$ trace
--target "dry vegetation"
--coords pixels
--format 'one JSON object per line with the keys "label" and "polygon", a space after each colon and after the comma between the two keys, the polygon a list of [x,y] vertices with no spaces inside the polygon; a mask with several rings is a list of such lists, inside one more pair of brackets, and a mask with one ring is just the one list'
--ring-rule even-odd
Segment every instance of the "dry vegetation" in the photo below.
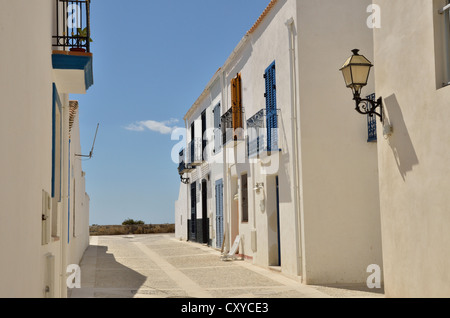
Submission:
{"label": "dry vegetation", "polygon": [[90,226],[90,236],[111,235],[117,235],[140,234],[145,234],[168,233],[175,233],[175,224],[160,224],[156,225],[148,224],[143,225],[94,225]]}

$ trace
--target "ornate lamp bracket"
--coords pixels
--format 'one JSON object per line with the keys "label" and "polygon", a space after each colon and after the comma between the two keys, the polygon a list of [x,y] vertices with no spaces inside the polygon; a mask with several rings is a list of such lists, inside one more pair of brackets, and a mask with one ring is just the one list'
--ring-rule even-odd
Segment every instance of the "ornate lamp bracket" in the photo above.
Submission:
{"label": "ornate lamp bracket", "polygon": [[189,178],[184,178],[183,175],[180,175],[180,179],[183,184],[189,184],[190,180]]}
{"label": "ornate lamp bracket", "polygon": [[[355,95],[354,99],[356,103],[356,105],[355,110],[359,113],[365,115],[375,115],[379,117],[381,121],[382,123],[383,121],[383,104],[382,99],[381,97],[376,100],[377,101],[370,99],[362,99],[359,95]],[[376,111],[377,108],[379,108],[379,112]]]}

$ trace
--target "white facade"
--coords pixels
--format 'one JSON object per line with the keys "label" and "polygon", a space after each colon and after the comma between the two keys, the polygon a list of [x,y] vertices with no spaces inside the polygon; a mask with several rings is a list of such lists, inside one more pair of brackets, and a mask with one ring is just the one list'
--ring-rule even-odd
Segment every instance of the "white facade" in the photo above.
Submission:
{"label": "white facade", "polygon": [[[368,59],[372,59],[373,43],[372,30],[367,27],[367,8],[371,2],[356,0],[335,1],[321,0],[312,2],[306,0],[297,2],[299,43],[298,51],[299,113],[300,186],[300,207],[302,224],[303,276],[307,283],[356,283],[365,282],[368,275],[367,267],[372,264],[378,264],[382,269],[377,160],[376,151],[377,143],[367,143],[367,119],[355,111],[351,93],[343,84],[342,74],[337,70],[351,54],[350,49],[358,48]],[[368,95],[375,92],[372,78],[364,92]]]}
{"label": "white facade", "polygon": [[80,109],[77,101],[70,101],[70,106],[74,107],[73,115],[70,117],[73,118],[73,123],[70,128],[70,181],[69,192],[68,235],[69,248],[68,259],[68,264],[79,264],[84,252],[89,244],[89,204],[90,198],[86,191],[86,181],[85,177],[86,173],[82,169],[82,157],[78,156],[82,154],[80,141],[79,114]]}
{"label": "white facade", "polygon": [[[69,174],[69,168],[78,174],[82,166],[74,160],[69,167],[69,98],[71,78],[77,80],[79,71],[74,71],[68,76],[61,67],[55,71],[52,50],[52,41],[56,18],[55,1],[28,1],[24,0],[8,1],[1,0],[0,5],[0,65],[1,72],[0,83],[0,147],[2,151],[0,158],[0,254],[0,297],[63,297],[67,296],[66,281],[67,264],[78,263],[87,244],[88,228],[85,221],[88,216],[88,198],[84,191],[84,177]],[[69,183],[77,179],[76,202],[78,211],[76,240],[68,240],[72,234],[68,232],[69,220],[69,203],[73,198],[69,191]],[[72,141],[79,150],[78,120],[73,126]],[[85,86],[84,75],[81,83],[72,80],[73,86]]]}
{"label": "white facade", "polygon": [[[372,264],[382,265],[376,145],[367,141],[367,121],[352,110],[349,92],[342,88],[342,76],[338,70],[351,48],[357,46],[372,59],[373,43],[372,31],[366,27],[366,9],[370,1],[353,0],[339,1],[324,0],[320,1],[281,0],[271,2],[254,26],[243,38],[222,67],[214,76],[203,93],[185,116],[188,138],[191,123],[199,120],[203,111],[209,114],[219,102],[222,116],[232,107],[232,80],[239,74],[241,81],[241,100],[244,111],[242,117],[244,134],[248,134],[247,121],[260,111],[267,112],[266,103],[267,83],[263,76],[270,65],[275,65],[278,147],[281,151],[261,151],[259,158],[247,155],[246,139],[224,145],[222,151],[189,174],[190,182],[202,179],[209,171],[208,192],[208,214],[211,227],[209,245],[219,248],[217,243],[215,181],[223,179],[223,199],[225,250],[229,250],[237,235],[241,237],[238,254],[257,265],[266,266],[280,266],[283,273],[302,279],[306,284],[365,283],[367,278],[367,267]],[[200,219],[202,212],[198,183],[196,189],[196,217]],[[190,186],[182,184],[187,190],[186,215],[191,219]],[[219,161],[216,169],[206,169],[214,159]],[[373,93],[373,83],[369,84],[369,93]],[[211,123],[213,116],[207,115],[207,123]],[[248,208],[248,215],[244,214],[246,204]],[[214,124],[208,124],[207,128],[214,128]],[[202,127],[195,125],[196,132]]]}
{"label": "white facade", "polygon": [[182,184],[179,190],[179,195],[178,199],[175,203],[175,238],[182,240],[187,240],[187,225],[188,215],[187,210],[188,212],[187,205],[187,195],[188,191],[186,186]]}
{"label": "white facade", "polygon": [[444,15],[437,12],[448,3],[444,0],[427,1],[423,0],[415,1],[413,6],[404,6],[394,1],[378,0],[382,16],[381,28],[374,30],[374,57],[376,90],[378,97],[382,97],[386,116],[386,124],[392,126],[393,132],[391,136],[380,140],[378,144],[379,178],[385,289],[386,297],[450,297],[449,255],[450,235],[448,229],[450,222],[450,166],[450,131],[448,127],[450,116],[449,102],[450,96],[450,87],[442,84],[449,82],[447,67],[449,51],[446,45],[450,28],[448,21],[448,10]]}

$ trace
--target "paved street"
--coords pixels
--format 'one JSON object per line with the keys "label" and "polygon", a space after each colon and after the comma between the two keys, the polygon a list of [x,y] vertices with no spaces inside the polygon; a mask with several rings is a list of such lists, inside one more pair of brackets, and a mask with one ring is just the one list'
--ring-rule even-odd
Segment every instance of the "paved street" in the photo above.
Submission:
{"label": "paved street", "polygon": [[299,281],[288,277],[277,271],[261,268],[243,260],[223,261],[219,251],[200,244],[176,240],[172,234],[96,236],[90,238],[90,245],[86,251],[80,264],[81,270],[81,288],[69,289],[69,297],[74,298],[186,298],[190,297],[203,298],[279,298],[385,297],[380,291],[302,285]]}

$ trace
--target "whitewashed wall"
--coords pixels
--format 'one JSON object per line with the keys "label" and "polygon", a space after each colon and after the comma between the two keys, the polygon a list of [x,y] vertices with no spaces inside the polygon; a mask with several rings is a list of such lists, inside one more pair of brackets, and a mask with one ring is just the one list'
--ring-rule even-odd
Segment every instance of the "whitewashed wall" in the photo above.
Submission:
{"label": "whitewashed wall", "polygon": [[393,135],[386,140],[381,139],[378,145],[378,151],[380,178],[380,201],[382,228],[385,292],[388,297],[450,297],[449,255],[450,237],[448,229],[450,222],[450,166],[450,131],[448,127],[450,116],[449,102],[450,98],[450,87],[443,87],[445,69],[443,16],[438,14],[438,10],[445,5],[446,1],[431,1],[419,0],[414,2],[414,6],[402,6],[399,2],[379,0],[382,18],[382,28],[374,30],[376,86],[377,92],[383,99],[388,122],[393,126]]}
{"label": "whitewashed wall", "polygon": [[0,157],[0,252],[2,256],[0,260],[0,297],[41,297],[43,293],[44,253],[49,252],[57,252],[57,248],[41,247],[41,221],[42,189],[51,193],[52,87],[51,42],[52,12],[52,1],[20,1],[0,1],[0,67],[2,75],[0,79],[0,147],[2,155]]}
{"label": "whitewashed wall", "polygon": [[175,203],[175,238],[182,240],[187,240],[188,236],[187,235],[187,231],[188,209],[188,201],[187,194],[188,192],[187,185],[180,183],[179,194],[178,199]]}
{"label": "whitewashed wall", "polygon": [[[355,112],[350,90],[346,89],[339,69],[354,47],[358,47],[369,59],[373,58],[372,32],[366,25],[366,9],[371,1],[349,0],[339,2],[327,0],[313,2],[309,1],[279,0],[255,30],[243,38],[213,80],[221,82],[221,95],[222,115],[231,107],[230,81],[240,72],[242,80],[242,101],[244,109],[244,129],[248,119],[265,107],[265,90],[264,71],[272,62],[276,62],[277,99],[280,153],[255,161],[243,162],[246,152],[246,142],[240,142],[234,147],[226,147],[215,159],[222,157],[224,165],[212,174],[212,181],[224,178],[224,220],[226,227],[226,251],[230,248],[237,234],[242,238],[238,253],[259,266],[277,265],[278,255],[276,187],[275,176],[279,177],[280,237],[281,269],[285,274],[303,278],[304,283],[364,283],[367,277],[366,267],[373,263],[382,265],[377,168],[376,144],[367,144],[367,119]],[[216,106],[208,95],[211,87],[207,86],[203,94],[187,114],[188,128],[193,120],[200,118],[201,111]],[[240,187],[242,173],[248,173],[248,222],[242,222]],[[257,183],[264,183],[264,188],[258,192],[253,189]],[[374,93],[372,81],[366,94]]]}
{"label": "whitewashed wall", "polygon": [[[66,296],[65,281],[65,267],[68,262],[76,262],[83,248],[78,250],[74,259],[63,242],[67,239],[67,192],[68,151],[67,144],[63,147],[63,190],[62,200],[58,207],[59,211],[58,232],[48,244],[42,245],[41,235],[42,229],[42,190],[51,194],[52,158],[52,82],[54,81],[51,62],[54,13],[53,11],[54,1],[36,1],[17,0],[13,1],[0,1],[0,67],[2,75],[0,79],[0,146],[2,150],[0,158],[0,248],[0,269],[0,297],[45,297],[45,285],[52,281],[54,287],[50,293],[55,297],[62,297]],[[64,140],[67,141],[68,121],[68,95],[61,94]],[[54,272],[49,272],[48,255],[54,256]],[[81,196],[88,200],[84,192]]]}
{"label": "whitewashed wall", "polygon": [[[367,128],[366,117],[356,113],[351,90],[345,87],[342,75],[339,69],[351,54],[352,49],[359,48],[361,54],[373,61],[373,39],[372,30],[367,25],[369,0],[319,0],[315,1],[299,0],[297,10],[299,106],[299,134],[301,190],[300,206],[302,225],[303,281],[307,283],[365,283],[368,276],[367,267],[372,264],[382,265],[377,159],[377,143],[367,143]],[[374,92],[373,73],[368,85],[362,92],[368,95]],[[383,142],[383,138],[379,136],[378,144]]]}
{"label": "whitewashed wall", "polygon": [[[282,150],[281,154],[273,153],[269,167],[270,175],[263,172],[262,165],[266,166],[268,161],[253,160],[249,163],[242,163],[238,160],[246,155],[246,142],[241,142],[233,149],[228,149],[225,184],[226,192],[226,206],[229,235],[228,240],[229,246],[233,243],[235,235],[239,233],[241,238],[240,254],[254,263],[263,266],[275,265],[273,260],[277,257],[278,247],[276,233],[276,198],[275,175],[279,176],[280,190],[280,226],[281,266],[284,273],[297,276],[300,270],[299,251],[297,247],[298,235],[292,181],[292,163],[289,159],[291,150],[291,107],[290,55],[289,31],[285,24],[291,18],[296,19],[296,1],[279,1],[255,31],[241,41],[241,46],[227,62],[223,69],[225,81],[224,97],[227,108],[231,107],[230,80],[240,72],[242,80],[242,101],[244,109],[244,129],[246,125],[246,121],[260,110],[265,108],[265,81],[263,77],[266,68],[275,61],[276,65],[277,103],[280,113],[278,118],[279,132],[279,145]],[[248,174],[248,222],[242,222],[240,190],[241,186],[241,176],[244,172]],[[264,189],[257,193],[254,189],[257,183],[264,183]],[[237,193],[240,201],[233,201]]]}
{"label": "whitewashed wall", "polygon": [[69,240],[68,264],[79,264],[84,252],[89,244],[89,197],[86,191],[86,180],[85,173],[82,169],[82,158],[75,155],[83,154],[80,141],[79,112],[83,110],[83,105],[80,104],[71,130],[70,156],[71,169],[70,182],[71,186],[70,193],[70,207]]}

